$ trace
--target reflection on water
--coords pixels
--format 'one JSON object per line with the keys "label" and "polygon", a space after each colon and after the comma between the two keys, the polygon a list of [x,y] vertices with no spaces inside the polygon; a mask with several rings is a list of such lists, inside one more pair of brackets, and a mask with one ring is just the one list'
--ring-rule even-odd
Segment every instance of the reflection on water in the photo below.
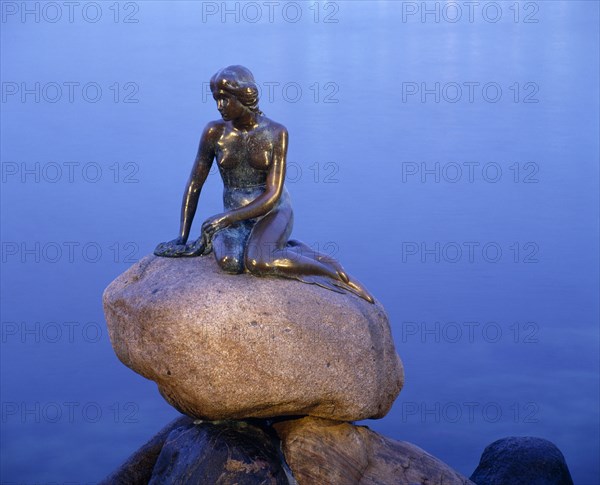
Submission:
{"label": "reflection on water", "polygon": [[[425,14],[419,2],[313,2],[301,4],[299,20],[293,10],[259,14],[234,2],[223,23],[217,2],[143,2],[101,6],[102,17],[96,23],[92,9],[55,19],[49,8],[24,16],[3,10],[2,41],[3,100],[2,109],[2,478],[8,481],[97,481],[177,413],[162,401],[154,386],[118,363],[107,339],[100,299],[103,288],[159,241],[176,237],[181,196],[203,125],[218,115],[205,85],[216,69],[236,62],[251,67],[263,90],[261,109],[290,130],[289,187],[296,213],[294,236],[339,258],[387,306],[398,350],[406,366],[406,386],[388,417],[367,425],[393,438],[415,443],[469,476],[486,444],[506,435],[535,435],[553,440],[565,454],[576,483],[593,483],[598,475],[598,83],[597,2],[502,2],[499,19],[493,5],[471,13],[462,3],[461,16],[444,2],[429,2]],[[202,194],[198,219],[220,211],[221,186],[215,171]]]}

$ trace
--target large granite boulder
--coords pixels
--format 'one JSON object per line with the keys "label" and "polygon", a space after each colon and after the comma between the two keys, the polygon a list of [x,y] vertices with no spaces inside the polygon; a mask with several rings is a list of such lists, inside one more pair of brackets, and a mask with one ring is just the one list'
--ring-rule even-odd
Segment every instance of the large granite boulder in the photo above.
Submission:
{"label": "large granite boulder", "polygon": [[220,269],[212,256],[177,259],[148,256],[121,275],[105,290],[103,300],[110,338],[116,354],[123,363],[143,376],[156,382],[163,397],[183,414],[212,420],[289,415],[308,415],[348,421],[382,417],[389,411],[403,384],[403,367],[394,347],[387,316],[380,303],[372,304],[352,294],[341,294],[294,280],[227,274]]}
{"label": "large granite boulder", "polygon": [[339,485],[476,485],[441,461],[414,445],[389,439],[371,430],[367,427],[312,417],[283,421],[273,424],[281,440],[286,461],[299,485],[326,484]]}
{"label": "large granite boulder", "polygon": [[574,485],[564,457],[560,450],[550,441],[535,437],[508,437],[496,441],[485,448],[478,466],[472,475],[471,480],[479,485]]}

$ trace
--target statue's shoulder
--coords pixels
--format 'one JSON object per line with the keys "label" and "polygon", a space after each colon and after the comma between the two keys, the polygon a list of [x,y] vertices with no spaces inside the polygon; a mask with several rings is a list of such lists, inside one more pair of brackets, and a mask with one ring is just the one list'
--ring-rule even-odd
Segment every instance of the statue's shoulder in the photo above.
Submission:
{"label": "statue's shoulder", "polygon": [[285,126],[272,120],[268,118],[264,117],[265,125],[269,131],[273,134],[275,138],[279,138],[281,136],[287,137],[288,133]]}
{"label": "statue's shoulder", "polygon": [[204,129],[203,136],[210,136],[208,137],[216,136],[220,136],[225,128],[226,123],[222,120],[214,120],[207,123]]}

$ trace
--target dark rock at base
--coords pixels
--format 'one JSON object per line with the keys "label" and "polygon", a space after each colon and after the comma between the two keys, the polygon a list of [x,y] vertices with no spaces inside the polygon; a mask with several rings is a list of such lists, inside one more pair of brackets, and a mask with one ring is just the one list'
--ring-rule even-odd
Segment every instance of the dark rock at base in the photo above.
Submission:
{"label": "dark rock at base", "polygon": [[226,421],[222,422],[201,422],[197,424],[187,424],[171,431],[154,466],[150,485],[171,484],[268,485],[289,485],[289,481],[284,468],[283,459],[278,450],[276,436],[271,435],[269,429],[258,421],[251,423],[244,421]]}
{"label": "dark rock at base", "polygon": [[507,437],[494,442],[485,448],[479,464],[470,479],[478,485],[574,485],[567,465],[563,455],[553,443],[545,439],[533,437]]}
{"label": "dark rock at base", "polygon": [[193,424],[193,419],[183,416],[172,421],[162,429],[151,439],[128,458],[125,463],[105,479],[98,484],[101,485],[146,485],[150,480],[154,466],[160,454],[164,444],[171,431],[182,426]]}
{"label": "dark rock at base", "polygon": [[412,444],[389,439],[363,426],[357,426],[351,423],[310,417],[287,416],[267,420],[257,419],[242,421],[193,421],[185,416],[171,423],[129,459],[125,464],[102,483],[125,485],[194,484],[205,485],[463,485],[475,485],[439,460]]}

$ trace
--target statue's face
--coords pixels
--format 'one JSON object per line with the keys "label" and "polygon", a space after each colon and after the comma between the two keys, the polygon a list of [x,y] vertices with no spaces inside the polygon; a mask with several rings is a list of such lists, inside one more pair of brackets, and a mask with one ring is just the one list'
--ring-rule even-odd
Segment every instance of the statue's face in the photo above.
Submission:
{"label": "statue's face", "polygon": [[217,104],[217,108],[222,116],[223,120],[228,121],[234,120],[243,115],[246,109],[245,107],[236,97],[225,91],[221,90],[213,94],[213,96]]}

